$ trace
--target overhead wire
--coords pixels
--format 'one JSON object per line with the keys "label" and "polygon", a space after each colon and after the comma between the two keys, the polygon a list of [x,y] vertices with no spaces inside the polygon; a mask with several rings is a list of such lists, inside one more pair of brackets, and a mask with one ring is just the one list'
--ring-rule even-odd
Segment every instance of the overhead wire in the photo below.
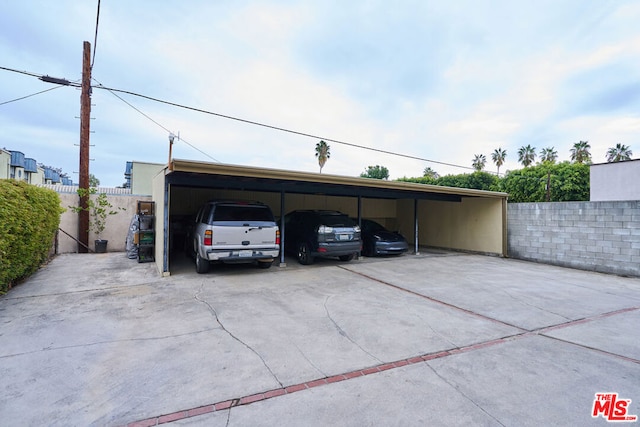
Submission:
{"label": "overhead wire", "polygon": [[93,51],[92,59],[90,67],[92,70],[95,62],[95,61],[98,33],[99,22],[100,10],[100,0],[98,0],[97,8],[96,21],[94,40]]}
{"label": "overhead wire", "polygon": [[[458,168],[469,170],[475,170],[474,168],[425,158],[417,156],[399,153],[381,149],[369,147],[299,131],[232,116],[214,112],[173,102],[126,90],[108,87],[101,84],[98,86],[93,86],[96,88],[118,93],[126,94],[156,102],[192,111],[249,124],[266,128],[283,132],[339,144],[365,150],[431,163]],[[44,75],[35,74],[4,67],[0,67],[0,69],[16,72],[40,78]],[[67,86],[80,87],[79,83],[67,82]]]}
{"label": "overhead wire", "polygon": [[63,86],[56,86],[51,88],[31,94],[14,99],[2,102],[0,102],[0,106],[25,99],[41,94],[57,89],[58,89]]}
{"label": "overhead wire", "polygon": [[[170,134],[173,134],[173,132],[136,107],[113,91],[112,90],[108,90],[110,93],[130,107],[161,128]],[[216,162],[220,163],[220,161],[215,158],[182,138],[183,137],[179,137],[178,139],[192,148]],[[93,78],[100,86],[96,86],[97,88],[103,85],[97,79]]]}
{"label": "overhead wire", "polygon": [[424,158],[365,146],[316,135],[280,127],[250,120],[227,115],[206,110],[156,98],[130,91],[120,89],[110,88],[103,86],[97,86],[96,88],[127,94],[172,106],[232,120],[280,131],[310,138],[318,139],[343,145],[385,154],[423,161],[443,165],[471,170],[476,170],[473,168]]}

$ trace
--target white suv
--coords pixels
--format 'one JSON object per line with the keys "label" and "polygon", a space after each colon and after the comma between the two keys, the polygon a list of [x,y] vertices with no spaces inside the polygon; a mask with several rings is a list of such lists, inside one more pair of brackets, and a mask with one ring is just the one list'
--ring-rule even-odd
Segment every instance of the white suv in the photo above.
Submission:
{"label": "white suv", "polygon": [[223,201],[210,201],[203,205],[197,213],[192,229],[189,251],[195,255],[196,269],[197,273],[205,273],[209,270],[210,262],[214,261],[228,263],[244,263],[257,261],[259,268],[269,268],[278,256],[280,248],[280,232],[270,209],[267,205],[257,202]]}

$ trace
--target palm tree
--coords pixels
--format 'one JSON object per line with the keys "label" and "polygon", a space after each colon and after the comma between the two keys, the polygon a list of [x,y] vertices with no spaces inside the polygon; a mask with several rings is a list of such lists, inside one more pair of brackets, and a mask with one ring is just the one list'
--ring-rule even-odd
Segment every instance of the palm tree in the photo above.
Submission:
{"label": "palm tree", "polygon": [[320,174],[322,171],[322,169],[330,157],[330,147],[325,141],[321,140],[320,142],[316,144],[315,151],[315,155],[318,159],[318,161],[320,168]]}
{"label": "palm tree", "polygon": [[477,171],[482,171],[484,168],[486,164],[486,156],[482,154],[476,154],[474,157],[472,164],[473,168]]}
{"label": "palm tree", "polygon": [[551,147],[549,148],[545,148],[541,150],[540,155],[540,161],[543,163],[549,163],[554,164],[556,161],[558,156],[557,151],[553,148],[555,147]]}
{"label": "palm tree", "polygon": [[618,162],[622,161],[631,160],[632,152],[629,147],[619,143],[614,147],[610,148],[607,152],[607,162],[611,163],[612,162]]}
{"label": "palm tree", "polygon": [[591,145],[586,141],[581,141],[574,144],[570,151],[571,151],[571,160],[576,163],[584,163],[591,164],[591,155],[589,151]]}
{"label": "palm tree", "polygon": [[430,178],[435,179],[439,178],[439,174],[434,170],[430,167],[425,167],[424,171],[423,172],[423,176],[426,177]]}
{"label": "palm tree", "polygon": [[535,160],[536,155],[535,152],[535,148],[528,144],[525,148],[525,146],[521,147],[518,151],[518,158],[519,162],[523,164],[523,166],[527,167],[532,164]]}
{"label": "palm tree", "polygon": [[497,168],[497,175],[499,175],[499,170],[502,165],[503,165],[506,158],[507,153],[506,150],[505,150],[501,148],[497,148],[499,149],[495,149],[491,156],[494,163],[496,164]]}

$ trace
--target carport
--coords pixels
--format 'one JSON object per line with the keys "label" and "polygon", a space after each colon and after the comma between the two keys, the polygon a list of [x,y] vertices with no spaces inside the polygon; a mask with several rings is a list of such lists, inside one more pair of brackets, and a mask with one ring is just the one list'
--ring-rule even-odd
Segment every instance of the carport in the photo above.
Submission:
{"label": "carport", "polygon": [[[341,211],[353,217],[374,219],[388,228],[400,231],[408,240],[415,254],[424,246],[503,256],[507,255],[506,205],[507,194],[503,193],[411,183],[293,171],[173,159],[153,180],[153,200],[156,204],[156,235],[155,262],[162,275],[170,275],[170,263],[172,252],[183,250],[185,225],[201,204],[211,199],[230,199],[257,200],[269,205],[276,216],[281,218],[282,243],[287,239],[281,217],[288,212],[297,209],[332,209]],[[284,266],[284,253],[279,262]]]}

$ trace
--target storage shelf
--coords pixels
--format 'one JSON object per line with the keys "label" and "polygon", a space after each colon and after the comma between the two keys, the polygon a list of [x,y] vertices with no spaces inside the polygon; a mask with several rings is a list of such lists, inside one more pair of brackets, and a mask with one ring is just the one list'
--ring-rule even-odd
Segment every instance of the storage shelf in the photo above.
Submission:
{"label": "storage shelf", "polygon": [[155,262],[155,202],[143,201],[138,201],[137,205],[138,225],[138,230],[134,237],[134,241],[138,248],[138,263],[149,262]]}

